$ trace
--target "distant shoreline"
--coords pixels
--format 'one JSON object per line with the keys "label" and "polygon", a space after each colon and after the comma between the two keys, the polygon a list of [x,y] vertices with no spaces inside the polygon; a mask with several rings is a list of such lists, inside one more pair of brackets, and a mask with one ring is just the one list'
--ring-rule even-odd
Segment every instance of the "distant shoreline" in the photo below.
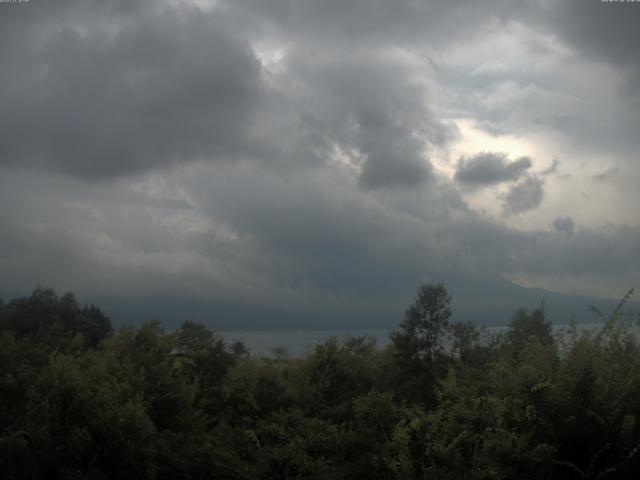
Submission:
{"label": "distant shoreline", "polygon": [[[390,343],[389,334],[393,329],[347,329],[343,330],[221,330],[217,331],[227,342],[242,341],[249,348],[252,354],[260,356],[272,356],[274,349],[283,347],[287,354],[297,356],[304,354],[307,350],[332,337],[336,337],[341,340],[348,337],[367,336],[375,339],[378,346],[383,347]],[[575,325],[579,331],[589,330],[600,327],[604,323],[583,323]],[[494,334],[507,330],[509,326],[491,326],[483,329],[490,334]],[[552,327],[554,331],[569,327],[569,324],[557,324]]]}

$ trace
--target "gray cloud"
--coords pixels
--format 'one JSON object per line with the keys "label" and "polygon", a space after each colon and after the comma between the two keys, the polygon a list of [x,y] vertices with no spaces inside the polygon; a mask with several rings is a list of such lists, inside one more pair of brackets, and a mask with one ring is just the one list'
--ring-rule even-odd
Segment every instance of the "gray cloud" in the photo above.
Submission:
{"label": "gray cloud", "polygon": [[392,58],[380,58],[372,52],[365,50],[346,52],[330,48],[325,51],[324,59],[317,61],[304,52],[292,51],[287,59],[288,73],[295,83],[304,86],[305,95],[303,105],[299,105],[308,117],[313,118],[315,131],[322,132],[324,140],[322,151],[325,157],[330,157],[333,146],[339,146],[342,150],[354,153],[353,163],[361,170],[359,184],[363,189],[415,187],[424,183],[431,175],[431,164],[425,152],[432,145],[444,145],[453,135],[452,129],[434,116],[425,100],[426,93],[422,86],[411,80],[410,71],[402,61]]}
{"label": "gray cloud", "polygon": [[[464,279],[508,275],[589,278],[604,285],[617,285],[640,276],[640,232],[636,221],[599,228],[583,204],[551,205],[564,199],[558,187],[558,160],[545,170],[525,156],[511,161],[514,153],[484,153],[461,159],[453,180],[443,173],[461,135],[453,122],[463,119],[493,134],[498,150],[503,133],[540,147],[542,158],[552,158],[556,151],[544,151],[547,139],[561,145],[562,173],[571,172],[571,181],[604,189],[611,185],[593,182],[593,164],[577,170],[577,163],[593,153],[626,173],[612,180],[629,182],[628,196],[637,201],[635,158],[638,113],[609,89],[591,85],[634,67],[630,49],[610,43],[598,51],[606,32],[587,40],[581,36],[598,10],[570,3],[582,25],[567,25],[569,16],[550,18],[563,7],[535,1],[441,2],[222,0],[211,12],[177,3],[74,1],[31,2],[27,8],[4,8],[0,20],[0,58],[4,68],[0,81],[0,203],[11,207],[0,209],[0,289],[28,289],[38,283],[85,293],[99,292],[116,297],[153,295],[234,301],[243,304],[374,315],[398,312],[424,278]],[[466,203],[461,192],[491,185],[509,189],[501,198],[503,218],[482,214]],[[526,231],[515,228],[519,214],[539,208]]]}
{"label": "gray cloud", "polygon": [[460,158],[454,179],[461,184],[474,187],[487,186],[493,185],[504,182],[514,181],[521,177],[532,165],[531,159],[525,156],[509,162],[507,153],[490,152],[480,153],[468,158]]}
{"label": "gray cloud", "polygon": [[540,172],[539,175],[544,176],[552,175],[556,173],[557,173],[558,170],[561,162],[560,161],[556,156],[552,160],[552,164],[547,168]]}
{"label": "gray cloud", "polygon": [[327,42],[346,41],[383,43],[405,41],[419,43],[425,41],[438,45],[454,42],[465,42],[478,33],[485,22],[495,20],[501,21],[514,17],[520,17],[542,10],[537,0],[526,0],[517,6],[506,0],[489,0],[482,2],[462,0],[453,4],[444,4],[440,2],[417,2],[410,0],[399,0],[391,4],[383,0],[327,0],[323,1],[305,0],[298,1],[286,0],[224,0],[225,6],[241,15],[252,12],[252,27],[267,24],[269,28],[275,26],[298,38],[311,38],[315,41]]}
{"label": "gray cloud", "polygon": [[36,166],[90,178],[101,178],[143,171],[160,166],[191,160],[231,158],[250,154],[255,147],[250,137],[252,112],[259,103],[262,89],[259,64],[246,44],[235,37],[218,14],[200,11],[186,6],[157,8],[152,4],[128,6],[119,2],[110,9],[91,4],[67,3],[69,17],[58,14],[59,6],[47,17],[38,10],[44,6],[35,2],[21,9],[24,31],[5,33],[0,44],[0,55],[9,74],[0,81],[0,162],[16,166]]}
{"label": "gray cloud", "polygon": [[556,33],[560,35],[581,51],[604,61],[627,65],[631,64],[636,65],[640,63],[635,46],[638,38],[637,27],[640,20],[640,10],[634,2],[603,2],[599,0],[570,0],[561,2],[553,2],[548,12],[548,20]]}
{"label": "gray cloud", "polygon": [[[20,210],[4,211],[0,217],[0,252],[1,290],[32,287],[34,281],[85,294],[96,292],[118,298],[162,295],[168,298],[193,298],[234,301],[249,305],[265,305],[375,314],[399,311],[423,278],[445,278],[453,284],[469,276],[521,273],[553,275],[591,275],[614,286],[640,270],[636,252],[640,245],[640,230],[636,227],[611,227],[603,231],[582,228],[571,235],[545,231],[520,232],[471,211],[447,181],[409,194],[393,190],[363,192],[357,188],[357,177],[346,173],[342,166],[311,170],[294,170],[284,174],[256,164],[199,165],[159,176],[153,175],[143,183],[120,180],[116,184],[92,186],[66,177],[12,173],[0,182],[0,200],[19,200]],[[188,192],[188,200],[178,201],[182,192]]]}
{"label": "gray cloud", "polygon": [[566,233],[570,235],[574,233],[575,226],[574,222],[571,217],[566,216],[562,216],[555,219],[552,223],[552,225],[557,231]]}
{"label": "gray cloud", "polygon": [[509,216],[523,213],[536,208],[541,204],[544,196],[543,181],[535,176],[529,175],[522,180],[510,188],[503,198],[502,211],[504,216]]}
{"label": "gray cloud", "polygon": [[591,176],[592,179],[598,182],[603,182],[609,180],[618,175],[619,171],[619,168],[615,167],[610,167],[605,170],[597,174]]}
{"label": "gray cloud", "polygon": [[369,108],[367,112],[360,112],[358,123],[359,132],[357,141],[361,150],[366,156],[360,178],[360,184],[367,188],[374,188],[388,186],[416,186],[423,182],[429,173],[431,165],[428,161],[421,158],[420,149],[420,143],[410,137],[408,133],[408,126],[392,122],[383,112],[376,112]]}

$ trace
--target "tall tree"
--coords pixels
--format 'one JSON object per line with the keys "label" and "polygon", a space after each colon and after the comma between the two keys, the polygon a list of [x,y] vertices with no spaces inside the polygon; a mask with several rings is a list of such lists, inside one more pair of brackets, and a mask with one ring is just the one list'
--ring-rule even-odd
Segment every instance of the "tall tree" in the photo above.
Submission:
{"label": "tall tree", "polygon": [[400,329],[392,332],[391,337],[394,349],[394,357],[401,370],[400,376],[402,383],[400,389],[409,398],[420,397],[428,406],[434,402],[434,389],[435,383],[446,371],[447,358],[445,354],[444,339],[449,330],[450,306],[451,296],[443,285],[426,283],[420,286],[414,302],[405,312],[404,319],[400,325]]}

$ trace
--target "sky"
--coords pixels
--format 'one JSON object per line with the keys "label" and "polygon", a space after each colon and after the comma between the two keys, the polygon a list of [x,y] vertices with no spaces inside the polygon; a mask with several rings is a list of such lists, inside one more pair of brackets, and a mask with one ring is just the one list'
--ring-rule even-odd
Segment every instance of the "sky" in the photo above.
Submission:
{"label": "sky", "polygon": [[299,315],[364,315],[401,310],[421,282],[447,280],[453,284],[498,279],[560,293],[619,298],[631,287],[640,285],[640,56],[638,52],[640,2],[605,2],[598,0],[446,1],[384,0],[268,0],[164,1],[33,0],[0,6],[0,292],[28,292],[37,284],[74,292],[82,299],[100,295],[123,302],[151,298],[242,306],[254,313],[278,308]]}

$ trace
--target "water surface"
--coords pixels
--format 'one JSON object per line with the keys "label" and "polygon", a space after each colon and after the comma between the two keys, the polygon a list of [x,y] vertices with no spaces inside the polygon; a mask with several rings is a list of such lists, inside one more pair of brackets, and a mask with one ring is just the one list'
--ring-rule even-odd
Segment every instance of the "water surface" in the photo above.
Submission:
{"label": "water surface", "polygon": [[[238,340],[244,342],[246,346],[250,348],[252,355],[271,356],[275,348],[284,348],[290,356],[300,356],[332,336],[342,340],[349,337],[364,336],[374,337],[379,347],[383,347],[390,342],[389,334],[392,330],[384,329],[372,329],[370,330],[328,330],[316,331],[298,330],[276,331],[223,331],[219,333],[229,342]],[[502,326],[498,327],[486,327],[484,335],[486,337],[505,331],[509,328]],[[577,325],[579,331],[587,330],[600,327],[602,323],[590,323]],[[569,326],[567,325],[553,325],[554,332]]]}

